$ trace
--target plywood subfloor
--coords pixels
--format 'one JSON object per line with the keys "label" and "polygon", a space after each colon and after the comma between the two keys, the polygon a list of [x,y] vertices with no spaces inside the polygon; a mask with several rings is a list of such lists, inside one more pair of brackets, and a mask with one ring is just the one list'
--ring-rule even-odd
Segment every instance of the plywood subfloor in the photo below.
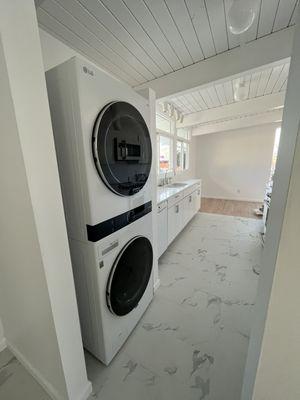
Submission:
{"label": "plywood subfloor", "polygon": [[201,198],[201,212],[226,215],[243,217],[247,218],[251,218],[260,219],[261,217],[256,216],[253,210],[259,208],[262,203],[242,201],[231,200],[208,198]]}

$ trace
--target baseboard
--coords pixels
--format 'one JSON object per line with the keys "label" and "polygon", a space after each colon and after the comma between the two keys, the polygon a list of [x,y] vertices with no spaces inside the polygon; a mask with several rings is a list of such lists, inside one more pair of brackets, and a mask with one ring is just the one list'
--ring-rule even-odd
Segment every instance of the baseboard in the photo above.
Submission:
{"label": "baseboard", "polygon": [[[22,353],[13,345],[6,340],[6,344],[9,349],[17,359],[23,366],[33,377],[42,387],[50,397],[53,400],[66,400],[65,396],[63,396],[54,388],[52,384],[45,379],[32,365]],[[92,392],[92,386],[90,381],[87,381],[87,385],[83,390],[81,394],[79,394],[76,400],[87,400],[89,396]]]}
{"label": "baseboard", "polygon": [[206,196],[202,196],[202,199],[211,199],[222,200],[237,201],[254,202],[259,203],[263,203],[263,200],[259,199],[240,198],[224,197],[210,196],[204,195]]}
{"label": "baseboard", "polygon": [[160,284],[160,280],[158,279],[157,279],[154,285],[154,292],[159,288]]}
{"label": "baseboard", "polygon": [[7,347],[6,340],[5,338],[2,338],[0,342],[0,352],[2,351]]}

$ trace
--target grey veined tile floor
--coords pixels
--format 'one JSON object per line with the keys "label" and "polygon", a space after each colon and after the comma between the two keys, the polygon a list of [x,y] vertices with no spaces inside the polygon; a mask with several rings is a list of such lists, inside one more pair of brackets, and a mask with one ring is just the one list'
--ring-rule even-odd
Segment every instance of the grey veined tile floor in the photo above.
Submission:
{"label": "grey veined tile floor", "polygon": [[262,249],[260,233],[262,221],[242,218],[198,213],[161,258],[159,265],[161,285],[155,294],[154,300],[131,336],[109,367],[104,367],[91,356],[87,355],[88,374],[93,383],[94,391],[93,397],[97,399],[112,400],[120,398],[124,400],[239,400],[247,351],[258,278],[256,271],[259,270]]}
{"label": "grey veined tile floor", "polygon": [[[240,400],[240,395],[256,291],[262,250],[260,237],[261,221],[235,217],[198,213],[160,259],[160,273],[161,285],[155,294],[155,298],[142,319],[126,343],[109,367],[104,366],[90,355],[86,355],[89,378],[92,382],[94,391],[90,399],[117,400],[208,400]],[[27,398],[33,400],[48,400],[49,398],[12,355],[6,350],[0,354],[0,398],[12,400]]]}

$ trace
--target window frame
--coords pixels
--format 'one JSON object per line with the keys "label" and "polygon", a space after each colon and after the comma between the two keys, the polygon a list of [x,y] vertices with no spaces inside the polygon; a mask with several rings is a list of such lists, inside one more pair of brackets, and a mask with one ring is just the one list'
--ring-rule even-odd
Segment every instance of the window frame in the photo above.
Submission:
{"label": "window frame", "polygon": [[[165,131],[158,128],[156,128],[157,140],[157,175],[160,177],[171,171],[175,174],[179,175],[189,170],[190,168],[190,156],[191,134],[191,128],[187,127],[188,133],[186,138],[177,135],[177,129],[183,129],[181,128],[177,128],[175,118],[171,118],[159,112],[155,113],[165,119],[170,120],[170,132]],[[170,170],[162,172],[160,169],[160,137],[162,136],[170,139],[171,143],[171,149],[172,155],[170,163],[173,165]],[[186,163],[187,165],[185,169],[181,168],[177,170],[177,142],[186,143],[187,145],[187,154]]]}

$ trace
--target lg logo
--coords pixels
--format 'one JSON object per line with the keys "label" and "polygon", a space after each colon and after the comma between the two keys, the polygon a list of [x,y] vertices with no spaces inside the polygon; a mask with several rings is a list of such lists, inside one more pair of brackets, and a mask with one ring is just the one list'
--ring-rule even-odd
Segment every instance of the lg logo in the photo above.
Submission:
{"label": "lg logo", "polygon": [[88,74],[92,76],[94,76],[94,72],[86,67],[85,65],[83,68],[84,73]]}

